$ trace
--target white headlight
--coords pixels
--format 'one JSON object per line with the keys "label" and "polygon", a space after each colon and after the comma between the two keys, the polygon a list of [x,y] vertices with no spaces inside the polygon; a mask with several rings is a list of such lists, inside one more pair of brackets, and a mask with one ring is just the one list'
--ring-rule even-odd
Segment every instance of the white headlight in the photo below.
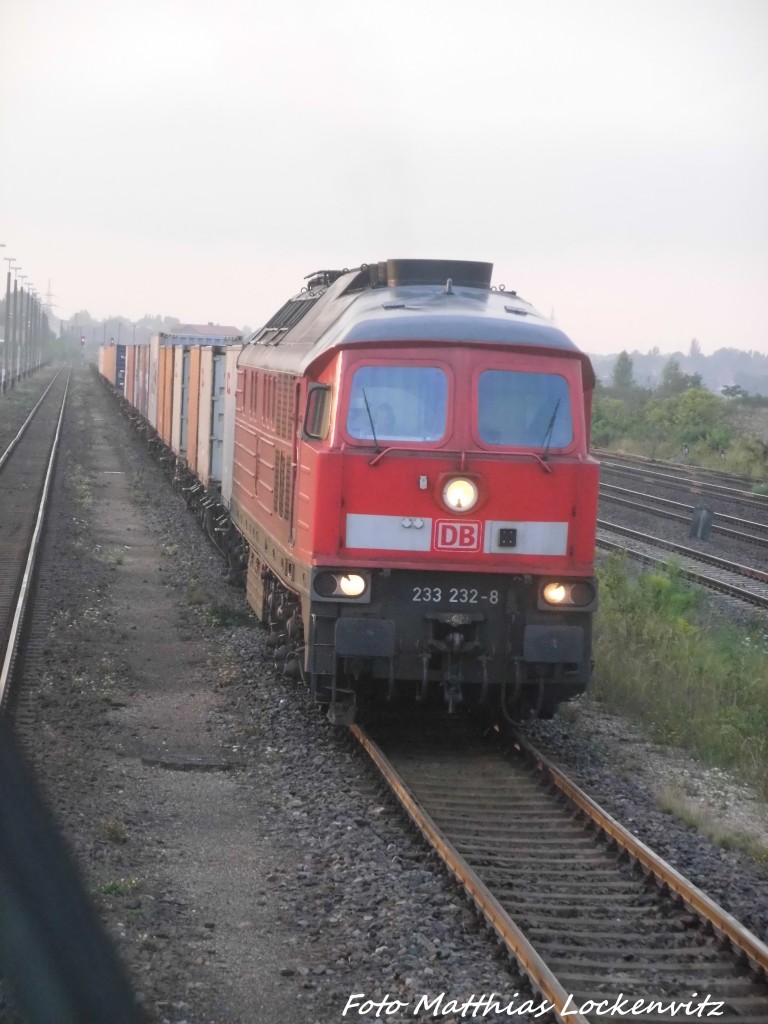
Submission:
{"label": "white headlight", "polygon": [[465,478],[454,478],[444,486],[442,494],[445,504],[455,512],[468,511],[474,507],[478,499],[478,488],[474,482]]}
{"label": "white headlight", "polygon": [[576,610],[586,609],[595,605],[597,593],[594,581],[589,579],[575,580],[552,581],[543,585],[540,596],[545,605]]}
{"label": "white headlight", "polygon": [[566,587],[561,583],[548,583],[543,590],[543,596],[545,601],[550,604],[559,604],[563,602],[566,597]]}
{"label": "white headlight", "polygon": [[338,583],[339,588],[346,597],[356,597],[361,595],[364,591],[366,585],[365,580],[362,576],[355,574],[347,574],[339,578]]}

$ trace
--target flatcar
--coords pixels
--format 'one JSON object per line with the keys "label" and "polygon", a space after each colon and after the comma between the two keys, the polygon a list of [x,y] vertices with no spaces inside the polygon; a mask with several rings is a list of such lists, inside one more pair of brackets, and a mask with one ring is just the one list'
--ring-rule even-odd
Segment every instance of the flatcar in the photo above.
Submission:
{"label": "flatcar", "polygon": [[390,260],[349,270],[316,272],[243,346],[237,358],[230,494],[203,485],[177,444],[170,447],[226,535],[233,564],[243,564],[248,601],[270,632],[287,669],[305,679],[334,722],[349,722],[379,702],[484,710],[490,714],[550,716],[559,704],[583,693],[590,677],[592,620],[598,598],[593,566],[599,466],[588,454],[591,400],[595,380],[590,361],[566,335],[514,292],[492,287],[490,263],[437,260]]}

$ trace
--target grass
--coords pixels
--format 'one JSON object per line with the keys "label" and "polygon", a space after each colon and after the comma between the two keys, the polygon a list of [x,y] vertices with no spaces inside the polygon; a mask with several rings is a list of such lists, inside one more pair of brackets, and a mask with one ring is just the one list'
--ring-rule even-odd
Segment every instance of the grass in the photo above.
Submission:
{"label": "grass", "polygon": [[142,879],[135,877],[124,878],[116,879],[106,883],[101,888],[101,892],[106,895],[121,896],[129,895],[137,890],[142,885]]}
{"label": "grass", "polygon": [[53,375],[50,368],[42,372],[33,372],[28,378],[15,382],[14,387],[8,387],[0,399],[5,409],[18,409],[26,416],[39,399],[42,392],[48,384]]}
{"label": "grass", "polygon": [[95,559],[103,564],[114,566],[124,564],[124,556],[123,551],[119,548],[103,548],[99,545],[95,545],[93,550]]}
{"label": "grass", "polygon": [[102,829],[104,838],[111,842],[118,844],[123,844],[127,842],[127,835],[126,830],[123,824],[115,819],[112,819],[104,823]]}
{"label": "grass", "polygon": [[146,471],[142,470],[132,471],[129,480],[131,495],[131,501],[134,506],[142,508],[148,506],[152,499],[152,487],[150,479]]}
{"label": "grass", "polygon": [[736,771],[768,797],[768,664],[765,635],[757,627],[748,632],[710,621],[701,592],[684,584],[673,564],[664,572],[634,573],[624,556],[614,554],[600,564],[600,607],[596,620],[594,694],[612,710],[631,713],[645,723],[658,741],[672,743],[688,750],[708,764]]}
{"label": "grass", "polygon": [[768,483],[765,483],[766,471],[765,459],[743,438],[737,437],[725,450],[722,456],[719,450],[714,450],[705,443],[691,444],[686,455],[678,440],[650,440],[625,436],[614,440],[606,447],[617,453],[634,454],[657,460],[676,462],[724,473],[753,478],[755,482],[751,489],[757,493],[768,493]]}
{"label": "grass", "polygon": [[186,603],[191,606],[197,606],[205,604],[207,600],[207,593],[205,587],[199,583],[192,583],[188,588],[186,596]]}
{"label": "grass", "polygon": [[91,506],[93,502],[92,484],[90,478],[82,466],[75,464],[68,478],[69,486],[74,499],[77,503],[86,508]]}
{"label": "grass", "polygon": [[207,626],[222,627],[254,626],[255,620],[248,606],[234,607],[228,604],[214,601],[209,601],[210,595],[204,584],[198,581],[192,581],[186,591],[186,605],[191,606],[206,606],[203,612],[203,620]]}
{"label": "grass", "polygon": [[213,602],[206,610],[204,618],[207,625],[219,627],[253,626],[255,621],[251,612],[247,607],[233,608],[224,604]]}
{"label": "grass", "polygon": [[768,844],[747,832],[726,828],[716,817],[716,811],[696,803],[677,786],[669,784],[661,789],[656,798],[660,810],[673,815],[686,825],[706,835],[722,849],[743,852],[761,863],[768,863]]}

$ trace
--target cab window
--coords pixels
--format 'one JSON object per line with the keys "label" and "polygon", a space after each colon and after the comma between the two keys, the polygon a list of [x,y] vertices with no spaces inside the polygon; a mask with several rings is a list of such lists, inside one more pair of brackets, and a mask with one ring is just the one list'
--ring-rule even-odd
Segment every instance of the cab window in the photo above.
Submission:
{"label": "cab window", "polygon": [[480,374],[478,385],[478,431],[480,439],[487,444],[512,447],[561,448],[570,445],[573,440],[573,428],[568,385],[565,378],[557,374],[496,370],[487,370]]}
{"label": "cab window", "polygon": [[445,435],[446,425],[448,384],[446,373],[438,367],[377,365],[359,367],[353,375],[347,416],[346,431],[350,437],[361,440],[411,442],[437,441]]}
{"label": "cab window", "polygon": [[330,388],[326,385],[314,383],[309,386],[305,412],[304,425],[304,437],[318,441],[327,437],[330,406]]}

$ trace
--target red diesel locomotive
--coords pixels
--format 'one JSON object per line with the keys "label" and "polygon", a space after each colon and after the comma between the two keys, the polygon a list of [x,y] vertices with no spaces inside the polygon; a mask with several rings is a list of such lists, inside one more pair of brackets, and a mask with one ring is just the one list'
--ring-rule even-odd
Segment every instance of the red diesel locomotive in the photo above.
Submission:
{"label": "red diesel locomotive", "polygon": [[599,465],[589,456],[589,424],[594,375],[589,360],[564,334],[514,293],[491,288],[491,263],[391,259],[352,270],[318,272],[246,343],[238,359],[231,520],[248,550],[247,597],[260,620],[270,626],[290,669],[303,676],[337,722],[353,721],[360,703],[381,698],[482,705],[512,717],[527,713],[550,716],[558,704],[584,692],[591,671],[591,619],[597,603],[593,564]]}

